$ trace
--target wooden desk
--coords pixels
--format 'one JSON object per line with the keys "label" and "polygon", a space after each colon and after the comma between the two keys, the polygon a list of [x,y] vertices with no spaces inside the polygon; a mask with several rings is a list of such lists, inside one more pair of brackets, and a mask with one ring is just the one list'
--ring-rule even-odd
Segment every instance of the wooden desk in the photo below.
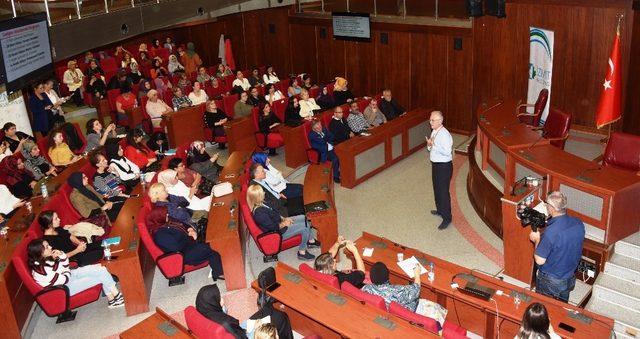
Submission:
{"label": "wooden desk", "polygon": [[[304,277],[298,271],[280,261],[276,266],[276,277],[281,286],[268,294],[277,300],[275,306],[286,312],[289,317],[293,329],[304,336],[316,334],[324,339],[330,338],[435,338],[437,335],[415,326],[406,321],[377,308],[362,303],[340,292],[334,290],[322,284]],[[378,324],[378,319],[385,319],[395,324],[395,328],[391,330]],[[336,296],[346,302],[341,306],[329,300],[329,296]],[[254,289],[259,290],[258,284],[256,280],[251,284]],[[297,283],[289,279],[300,279]]]}
{"label": "wooden desk", "polygon": [[224,126],[227,137],[228,148],[230,153],[241,150],[248,151],[252,151],[256,148],[255,133],[252,117],[245,117],[228,121]]}
{"label": "wooden desk", "polygon": [[[403,253],[405,258],[414,256],[425,265],[429,262],[435,262],[435,280],[430,283],[423,274],[421,293],[421,297],[434,301],[448,309],[447,319],[485,338],[513,338],[519,329],[524,311],[531,302],[540,302],[545,304],[556,333],[565,338],[608,338],[613,327],[613,320],[536,293],[528,291],[485,274],[477,272],[431,256],[395,243],[389,240],[363,232],[363,236],[356,241],[356,245],[361,252],[365,247],[374,248],[373,256],[362,258],[369,269],[376,261],[384,262],[389,269],[391,282],[405,284],[412,281],[397,265],[397,253]],[[501,296],[494,295],[495,303],[464,294],[450,287],[452,280],[463,286],[465,280],[458,275],[464,273],[476,277],[481,285],[504,291],[505,295]],[[528,302],[524,297],[517,307],[509,295],[513,291],[519,292],[529,297]],[[578,312],[592,320],[590,324],[574,319],[574,312]],[[575,333],[570,333],[558,327],[561,322],[576,328]]]}
{"label": "wooden desk", "polygon": [[241,177],[243,173],[244,165],[251,154],[247,151],[238,151],[231,154],[219,176],[219,181],[229,181],[234,187],[234,193],[221,197],[212,199],[212,204],[222,202],[223,206],[216,207],[212,206],[209,212],[206,241],[211,247],[221,255],[227,291],[247,288],[244,260],[245,256],[245,241],[240,222],[240,210],[239,206]]}
{"label": "wooden desk", "polygon": [[430,129],[428,123],[428,114],[430,110],[419,108],[408,112],[404,115],[371,130],[371,136],[357,136],[341,143],[334,148],[340,160],[341,180],[341,186],[348,188],[352,188],[418,150],[426,145],[425,137]]}
{"label": "wooden desk", "polygon": [[[53,195],[57,193],[60,186],[65,183],[70,174],[81,169],[87,162],[84,158],[69,166],[57,176],[49,179],[47,185],[49,192],[49,198],[43,199],[41,195],[30,199],[33,211],[29,213],[26,206],[20,207],[7,222],[9,230],[5,239],[0,238],[0,306],[3,310],[0,314],[0,324],[4,324],[3,334],[10,338],[18,338],[33,305],[34,299],[16,272],[11,261],[15,248],[20,242],[35,218]],[[41,192],[33,192],[38,194]]]}
{"label": "wooden desk", "polygon": [[162,118],[166,125],[168,138],[170,147],[175,148],[183,144],[191,142],[195,140],[205,140],[204,127],[204,118],[205,104],[180,109],[176,112],[172,112],[164,115]]}
{"label": "wooden desk", "polygon": [[326,201],[330,208],[324,211],[308,213],[307,216],[317,230],[318,239],[321,243],[321,248],[322,252],[327,252],[337,240],[338,233],[337,228],[337,211],[334,198],[334,185],[332,177],[331,164],[310,164],[305,175],[303,198],[305,204],[321,201]]}
{"label": "wooden desk", "polygon": [[143,115],[141,107],[136,107],[131,109],[125,110],[125,112],[127,116],[126,124],[129,128],[133,129],[137,126],[143,123],[147,118]]}
{"label": "wooden desk", "polygon": [[148,338],[174,338],[178,339],[187,338],[196,338],[188,329],[174,319],[160,308],[156,307],[156,312],[144,320],[125,331],[119,334],[119,337],[125,339],[129,338],[133,339]]}
{"label": "wooden desk", "polygon": [[109,121],[113,122],[115,123],[112,118],[110,111],[110,109],[108,99],[104,98],[95,103],[98,119],[103,126],[107,126],[107,124],[105,124],[105,117],[109,117]]}
{"label": "wooden desk", "polygon": [[278,128],[283,137],[285,146],[285,163],[287,167],[296,168],[305,164],[308,162],[304,138],[304,129],[302,125],[295,127],[283,125]]}
{"label": "wooden desk", "polygon": [[118,216],[109,235],[110,237],[121,236],[120,244],[110,248],[116,259],[109,261],[102,261],[103,265],[113,274],[119,277],[121,290],[126,301],[125,306],[127,317],[149,311],[149,298],[152,286],[155,264],[148,252],[142,245],[135,219],[142,206],[142,196],[146,194],[141,185],[137,185],[131,194],[140,194],[140,197],[127,199]]}

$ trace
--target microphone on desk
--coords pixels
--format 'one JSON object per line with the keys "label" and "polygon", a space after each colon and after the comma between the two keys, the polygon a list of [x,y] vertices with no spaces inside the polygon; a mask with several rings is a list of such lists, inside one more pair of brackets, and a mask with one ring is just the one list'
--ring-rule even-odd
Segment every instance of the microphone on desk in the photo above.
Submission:
{"label": "microphone on desk", "polygon": [[[532,148],[547,135],[547,132],[545,131],[543,131],[540,137],[526,149],[527,151],[531,149]],[[521,151],[521,153],[524,153],[524,151]]]}
{"label": "microphone on desk", "polygon": [[589,172],[602,170],[603,168],[601,165],[595,168],[587,168],[581,171],[575,178],[582,181],[587,182],[591,182],[592,180],[592,179],[585,176],[584,175]]}

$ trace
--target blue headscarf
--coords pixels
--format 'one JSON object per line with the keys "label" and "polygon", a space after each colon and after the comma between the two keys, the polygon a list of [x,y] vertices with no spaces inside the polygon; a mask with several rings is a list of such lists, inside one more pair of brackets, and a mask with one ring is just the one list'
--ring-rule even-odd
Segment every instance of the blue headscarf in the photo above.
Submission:
{"label": "blue headscarf", "polygon": [[267,154],[261,152],[257,152],[252,155],[252,159],[253,163],[255,163],[259,164],[266,170],[268,170],[266,163],[266,162],[268,158]]}

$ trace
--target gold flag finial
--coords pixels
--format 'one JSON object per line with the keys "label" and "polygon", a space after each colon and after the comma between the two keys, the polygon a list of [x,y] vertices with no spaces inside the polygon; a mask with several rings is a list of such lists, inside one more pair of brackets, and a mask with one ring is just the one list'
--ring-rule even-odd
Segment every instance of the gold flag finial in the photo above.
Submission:
{"label": "gold flag finial", "polygon": [[618,20],[617,24],[616,33],[619,37],[620,35],[620,29],[622,20],[624,16],[624,14],[618,14],[617,18]]}

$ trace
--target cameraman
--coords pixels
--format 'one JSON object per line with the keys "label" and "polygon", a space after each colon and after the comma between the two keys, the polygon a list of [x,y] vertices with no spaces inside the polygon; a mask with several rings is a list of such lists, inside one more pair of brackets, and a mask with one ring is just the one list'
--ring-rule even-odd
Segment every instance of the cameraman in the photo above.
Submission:
{"label": "cameraman", "polygon": [[534,258],[538,268],[536,280],[536,292],[568,302],[570,292],[575,286],[575,273],[582,254],[582,249],[585,232],[584,224],[577,218],[566,215],[566,197],[557,190],[547,195],[546,208],[550,218],[543,236],[538,231],[530,233],[529,238],[535,245],[535,251]]}

